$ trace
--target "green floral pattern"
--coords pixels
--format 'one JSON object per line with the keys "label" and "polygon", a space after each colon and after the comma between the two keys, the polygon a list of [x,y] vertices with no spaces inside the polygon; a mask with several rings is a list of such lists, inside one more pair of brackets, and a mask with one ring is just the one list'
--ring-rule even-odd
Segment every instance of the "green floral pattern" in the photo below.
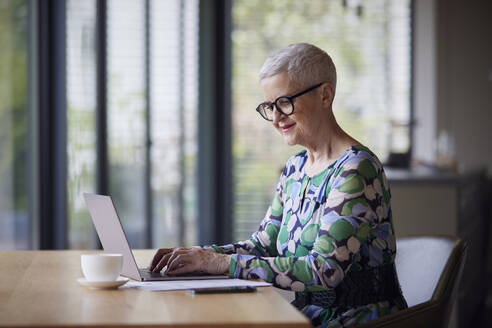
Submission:
{"label": "green floral pattern", "polygon": [[[311,178],[304,171],[307,153],[303,151],[290,158],[281,175],[272,203],[258,229],[249,240],[222,246],[208,246],[221,253],[231,254],[230,277],[250,279],[262,278],[280,288],[295,291],[317,291],[335,288],[349,270],[359,270],[394,262],[396,247],[391,211],[389,187],[381,163],[373,153],[363,146],[353,146],[324,171]],[[331,327],[347,327],[371,320],[404,307],[404,300],[400,299],[365,305],[356,309],[322,308],[314,305],[307,306],[302,310],[316,326]]]}

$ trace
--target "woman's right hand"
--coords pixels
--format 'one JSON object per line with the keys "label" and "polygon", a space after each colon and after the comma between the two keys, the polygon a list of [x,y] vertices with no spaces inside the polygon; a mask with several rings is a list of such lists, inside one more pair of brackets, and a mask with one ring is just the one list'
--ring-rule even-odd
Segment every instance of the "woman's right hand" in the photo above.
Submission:
{"label": "woman's right hand", "polygon": [[162,248],[157,250],[149,266],[149,270],[155,272],[159,272],[167,265],[170,258],[173,253],[174,250],[179,249],[183,249],[179,247],[173,247],[171,248]]}
{"label": "woman's right hand", "polygon": [[167,266],[165,273],[167,274],[174,275],[184,274],[194,272],[203,272],[213,274],[225,274],[229,271],[230,263],[230,256],[225,254],[219,254],[212,251],[204,250],[199,247],[186,248],[182,247],[176,247],[174,248],[165,248],[157,250],[150,264],[149,269],[153,272],[160,272],[163,268]]}

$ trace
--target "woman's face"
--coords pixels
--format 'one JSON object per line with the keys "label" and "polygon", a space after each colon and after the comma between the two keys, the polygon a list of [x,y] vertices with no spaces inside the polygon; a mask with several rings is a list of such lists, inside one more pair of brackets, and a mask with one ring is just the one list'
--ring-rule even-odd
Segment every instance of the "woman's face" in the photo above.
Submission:
{"label": "woman's face", "polygon": [[[316,134],[319,130],[323,121],[323,113],[318,88],[308,93],[294,99],[294,111],[292,115],[286,116],[275,110],[272,124],[283,137],[288,145],[299,145],[310,148],[316,141]],[[279,96],[291,96],[311,86],[304,86],[301,88],[293,85],[286,73],[280,73],[259,81],[261,87],[265,102],[274,102]]]}

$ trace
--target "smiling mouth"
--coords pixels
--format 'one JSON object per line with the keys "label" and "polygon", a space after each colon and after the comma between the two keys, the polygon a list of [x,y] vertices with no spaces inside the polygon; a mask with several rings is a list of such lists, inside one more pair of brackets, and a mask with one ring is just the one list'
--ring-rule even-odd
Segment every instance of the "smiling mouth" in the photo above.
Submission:
{"label": "smiling mouth", "polygon": [[280,128],[282,132],[286,132],[290,130],[296,123],[292,123],[292,124],[281,126]]}

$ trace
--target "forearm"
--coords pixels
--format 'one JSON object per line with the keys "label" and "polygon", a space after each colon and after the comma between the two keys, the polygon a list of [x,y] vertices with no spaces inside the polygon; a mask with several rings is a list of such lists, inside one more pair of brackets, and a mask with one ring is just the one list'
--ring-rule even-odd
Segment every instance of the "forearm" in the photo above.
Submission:
{"label": "forearm", "polygon": [[324,290],[335,287],[342,279],[344,275],[344,269],[340,264],[332,260],[310,254],[310,255],[299,257],[292,256],[288,257],[283,256],[271,257],[260,257],[248,255],[232,255],[230,262],[230,273],[231,277],[246,279],[261,279],[270,283],[279,288],[296,291],[311,291]]}
{"label": "forearm", "polygon": [[252,236],[249,240],[238,242],[231,244],[219,246],[217,245],[202,246],[202,249],[213,251],[220,254],[230,254],[228,255],[236,254],[262,256],[275,256],[278,254],[275,243],[279,228],[278,229],[279,222],[270,222],[265,226],[263,226],[256,232]]}
{"label": "forearm", "polygon": [[212,251],[216,253],[229,255],[234,254],[255,254],[255,244],[249,241],[243,241],[235,243],[224,245],[219,246],[214,244],[212,245],[201,246],[202,249]]}

